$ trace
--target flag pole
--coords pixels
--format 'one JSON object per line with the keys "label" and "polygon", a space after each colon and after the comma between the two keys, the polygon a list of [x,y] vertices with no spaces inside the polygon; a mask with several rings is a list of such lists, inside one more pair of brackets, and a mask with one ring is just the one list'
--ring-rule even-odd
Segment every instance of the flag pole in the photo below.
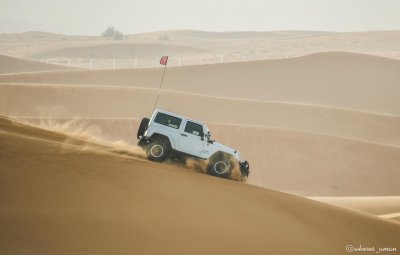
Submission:
{"label": "flag pole", "polygon": [[164,67],[162,77],[159,88],[158,87],[156,100],[155,102],[154,107],[155,110],[157,107],[157,105],[159,97],[162,87],[164,78],[167,65],[168,57],[162,57],[160,61],[160,64],[164,65]]}

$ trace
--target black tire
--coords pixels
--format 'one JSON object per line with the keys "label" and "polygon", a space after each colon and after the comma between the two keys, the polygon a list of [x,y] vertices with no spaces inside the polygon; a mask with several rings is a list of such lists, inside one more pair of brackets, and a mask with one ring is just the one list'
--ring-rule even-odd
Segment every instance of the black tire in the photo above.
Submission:
{"label": "black tire", "polygon": [[169,156],[171,151],[171,148],[168,142],[163,139],[157,139],[150,143],[146,148],[146,154],[148,159],[152,161],[158,162],[162,162],[166,160]]}
{"label": "black tire", "polygon": [[232,156],[228,154],[224,153],[217,153],[211,157],[209,161],[208,168],[208,173],[211,175],[225,178],[229,176],[234,166],[234,162]]}
{"label": "black tire", "polygon": [[143,118],[141,121],[141,122],[138,129],[137,135],[137,139],[140,139],[144,134],[148,127],[149,121],[151,121],[147,118]]}

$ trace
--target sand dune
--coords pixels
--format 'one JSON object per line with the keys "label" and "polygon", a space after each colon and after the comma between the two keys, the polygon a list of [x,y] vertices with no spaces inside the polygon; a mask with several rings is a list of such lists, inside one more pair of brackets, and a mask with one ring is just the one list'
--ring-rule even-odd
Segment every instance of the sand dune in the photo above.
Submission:
{"label": "sand dune", "polygon": [[396,247],[400,233],[400,225],[383,219],[322,204],[314,201],[235,182],[212,177],[182,168],[146,162],[132,156],[113,152],[114,148],[95,144],[84,140],[23,125],[0,118],[0,134],[2,145],[0,149],[2,185],[0,185],[0,219],[2,227],[0,231],[0,246],[3,253],[57,254],[62,253],[85,254],[93,253],[146,254],[264,254],[268,253],[283,254],[309,254],[322,252],[326,254],[345,254],[345,245],[385,247]]}
{"label": "sand dune", "polygon": [[[217,124],[210,125],[214,138],[221,142],[239,149],[244,157],[250,161],[252,172],[247,182],[260,186],[304,196],[383,196],[400,194],[397,179],[400,177],[398,171],[400,152],[398,148],[373,144],[351,140],[305,133],[291,130],[257,127]],[[65,118],[58,118],[46,118],[22,119],[29,123],[33,123],[44,128],[61,131],[72,134],[81,134],[88,135],[100,141],[106,141],[133,145],[137,142],[135,136],[139,120],[129,119],[89,119],[79,118],[75,119]]]}
{"label": "sand dune", "polygon": [[[396,248],[399,252],[400,220],[400,85],[400,61],[371,55],[397,58],[400,31],[383,31],[359,33],[336,33],[301,31],[251,32],[218,33],[186,30],[182,31],[165,31],[127,36],[126,40],[117,42],[98,37],[77,37],[39,33],[32,33],[0,35],[0,51],[4,54],[41,59],[50,58],[130,58],[150,59],[151,63],[160,55],[182,56],[188,59],[215,58],[225,62],[255,59],[290,58],[283,59],[168,68],[158,106],[209,123],[214,139],[238,149],[251,164],[251,174],[247,182],[238,182],[212,177],[199,172],[189,162],[157,164],[147,161],[142,150],[135,146],[137,129],[140,118],[152,114],[156,92],[162,76],[162,68],[113,70],[73,70],[0,55],[0,254],[347,254],[346,245],[381,248]],[[333,51],[349,51],[372,54],[366,55]],[[312,198],[303,198],[283,193],[279,191]],[[310,55],[303,55],[322,51],[332,51]]]}
{"label": "sand dune", "polygon": [[20,59],[2,55],[0,55],[0,74],[13,73],[37,72],[41,71],[60,70],[73,70],[78,68],[76,68],[68,67],[48,64],[44,63],[37,62],[24,59]]}
{"label": "sand dune", "polygon": [[260,128],[251,129],[244,127],[222,126],[213,128],[213,133],[222,143],[227,143],[240,150],[252,164],[252,174],[248,182],[257,185],[304,196],[377,196],[398,195],[400,191],[398,185],[400,158],[400,150],[396,148],[331,137],[306,134],[300,132],[276,129]]}
{"label": "sand dune", "polygon": [[[319,106],[237,99],[233,98],[203,96],[194,94],[163,90],[159,102],[166,109],[179,112],[210,123],[220,123],[261,127],[279,128],[352,139],[391,146],[400,147],[400,117],[395,117]],[[16,117],[53,117],[108,118],[140,118],[150,115],[154,106],[156,91],[148,89],[140,89],[127,87],[83,86],[18,84],[1,84],[0,89],[0,114]],[[251,114],[256,109],[259,114]]]}
{"label": "sand dune", "polygon": [[[335,107],[400,116],[400,106],[398,81],[400,77],[400,61],[365,55],[348,53],[321,53],[293,59],[284,60],[262,61],[170,68],[166,73],[164,88],[171,90],[182,91],[206,95],[253,99],[280,102],[287,102]],[[5,75],[0,76],[0,83],[25,83],[98,85],[147,87],[158,88],[162,73],[162,69],[142,70],[88,71],[66,72],[39,74]]]}
{"label": "sand dune", "polygon": [[[400,141],[399,118],[336,110],[326,108],[293,106],[264,104],[237,100],[233,101],[173,93],[163,92],[159,103],[170,110],[180,112],[210,123],[214,138],[238,149],[252,163],[252,174],[248,182],[261,186],[301,195],[315,196],[396,195],[400,194],[399,186],[396,180],[400,178],[398,170],[400,163]],[[71,131],[87,127],[102,138],[135,144],[138,119],[150,115],[153,107],[154,91],[125,87],[121,88],[92,86],[36,85],[1,85],[0,90],[2,114],[36,122],[50,128],[56,127],[65,122],[75,118]],[[240,114],[252,112],[256,109],[258,114]]]}
{"label": "sand dune", "polygon": [[[160,107],[181,113],[209,123],[215,138],[238,149],[251,162],[252,172],[249,182],[254,184],[300,195],[313,196],[376,196],[399,195],[400,191],[396,181],[399,177],[400,151],[399,85],[399,61],[355,54],[329,53],[288,60],[174,68],[168,70],[159,103]],[[145,69],[141,70],[69,71],[0,76],[0,114],[31,121],[49,128],[59,127],[61,123],[73,120],[74,128],[91,127],[92,131],[104,138],[134,144],[138,120],[152,112],[161,69]],[[270,97],[275,93],[279,94],[279,98]],[[244,82],[245,78],[253,82]]]}
{"label": "sand dune", "polygon": [[335,205],[346,208],[353,209],[359,211],[366,212],[371,214],[376,215],[382,218],[394,220],[400,220],[400,196],[387,196],[385,197],[312,197],[311,199]]}

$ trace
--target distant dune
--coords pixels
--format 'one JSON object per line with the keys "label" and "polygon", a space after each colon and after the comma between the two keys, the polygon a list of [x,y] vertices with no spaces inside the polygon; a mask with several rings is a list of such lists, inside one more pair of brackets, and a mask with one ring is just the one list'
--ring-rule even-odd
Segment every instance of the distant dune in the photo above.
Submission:
{"label": "distant dune", "polygon": [[[247,98],[264,101],[283,102],[328,106],[370,112],[400,116],[400,101],[396,95],[400,95],[400,87],[397,83],[400,79],[400,61],[366,55],[347,53],[323,53],[285,60],[261,61],[172,68],[168,69],[165,78],[164,89],[188,92],[206,95],[240,98]],[[97,85],[140,87],[157,88],[161,79],[162,69],[152,69],[138,70],[132,69],[130,70],[89,71],[61,72],[0,76],[0,83],[27,83]]]}
{"label": "distant dune", "polygon": [[127,44],[129,43],[121,44],[110,44],[93,45],[64,48],[36,53],[27,56],[34,59],[49,58],[88,58],[113,59],[117,58],[123,59],[148,58],[156,56],[169,55],[175,55],[182,56],[190,54],[208,54],[207,50],[186,46],[167,45],[159,44],[141,44],[135,43]]}
{"label": "distant dune", "polygon": [[58,254],[62,253],[81,254],[242,254],[312,254],[323,250],[323,254],[346,254],[346,245],[360,246],[396,247],[400,233],[400,225],[380,218],[327,205],[314,201],[240,183],[208,176],[185,168],[147,162],[128,151],[122,151],[117,147],[99,145],[84,139],[47,131],[16,123],[0,117],[0,137],[2,144],[0,151],[2,183],[0,187],[1,210],[0,249],[4,254]]}
{"label": "distant dune", "polygon": [[160,38],[160,36],[165,38],[174,39],[193,38],[213,40],[218,39],[226,39],[230,40],[241,39],[259,39],[263,38],[274,39],[287,39],[300,38],[304,37],[324,35],[335,34],[331,32],[317,31],[276,31],[238,31],[220,32],[216,32],[193,30],[171,30],[167,31],[159,31],[140,34],[134,34],[129,36],[133,38],[142,37],[149,37]]}
{"label": "distant dune", "polygon": [[[98,36],[75,36],[59,35],[37,32],[10,34],[0,34],[0,52],[7,55],[25,58],[30,58],[34,57],[43,60],[50,58],[61,63],[66,58],[108,58],[113,59],[117,58],[132,59],[138,58],[144,61],[149,61],[162,55],[170,54],[173,65],[178,65],[178,58],[183,57],[182,65],[200,64],[200,58],[209,59],[214,63],[224,58],[226,62],[249,60],[282,59],[329,51],[334,52],[353,52],[400,59],[399,47],[400,31],[335,32],[315,31],[240,31],[216,32],[189,30],[171,30],[129,35],[123,40],[112,40]],[[80,67],[80,62],[76,60],[76,66]]]}
{"label": "distant dune", "polygon": [[0,56],[0,74],[14,73],[37,72],[44,71],[67,70],[73,70],[78,68],[76,68],[68,67],[43,63],[22,59],[7,56],[1,55]]}
{"label": "distant dune", "polygon": [[188,30],[174,30],[172,31],[160,31],[151,33],[137,34],[128,36],[130,40],[140,40],[148,42],[154,42],[161,41],[166,43],[179,45],[183,44],[190,45],[197,48],[204,48],[210,50],[216,56],[226,56],[228,60],[236,57],[236,61],[243,58],[263,60],[264,58],[275,59],[288,58],[329,51],[354,52],[400,59],[400,55],[398,51],[398,42],[400,38],[400,30],[388,31],[342,32],[310,31],[239,31],[215,32]]}

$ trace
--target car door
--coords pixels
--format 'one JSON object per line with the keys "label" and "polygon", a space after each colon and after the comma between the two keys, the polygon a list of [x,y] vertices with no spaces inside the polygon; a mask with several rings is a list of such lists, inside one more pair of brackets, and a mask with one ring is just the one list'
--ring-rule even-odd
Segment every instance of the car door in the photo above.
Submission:
{"label": "car door", "polygon": [[205,134],[204,133],[203,127],[201,124],[188,120],[187,120],[183,129],[183,130],[179,136],[179,150],[185,153],[187,153],[196,156],[200,156],[200,154],[205,144],[205,139],[201,136]]}

